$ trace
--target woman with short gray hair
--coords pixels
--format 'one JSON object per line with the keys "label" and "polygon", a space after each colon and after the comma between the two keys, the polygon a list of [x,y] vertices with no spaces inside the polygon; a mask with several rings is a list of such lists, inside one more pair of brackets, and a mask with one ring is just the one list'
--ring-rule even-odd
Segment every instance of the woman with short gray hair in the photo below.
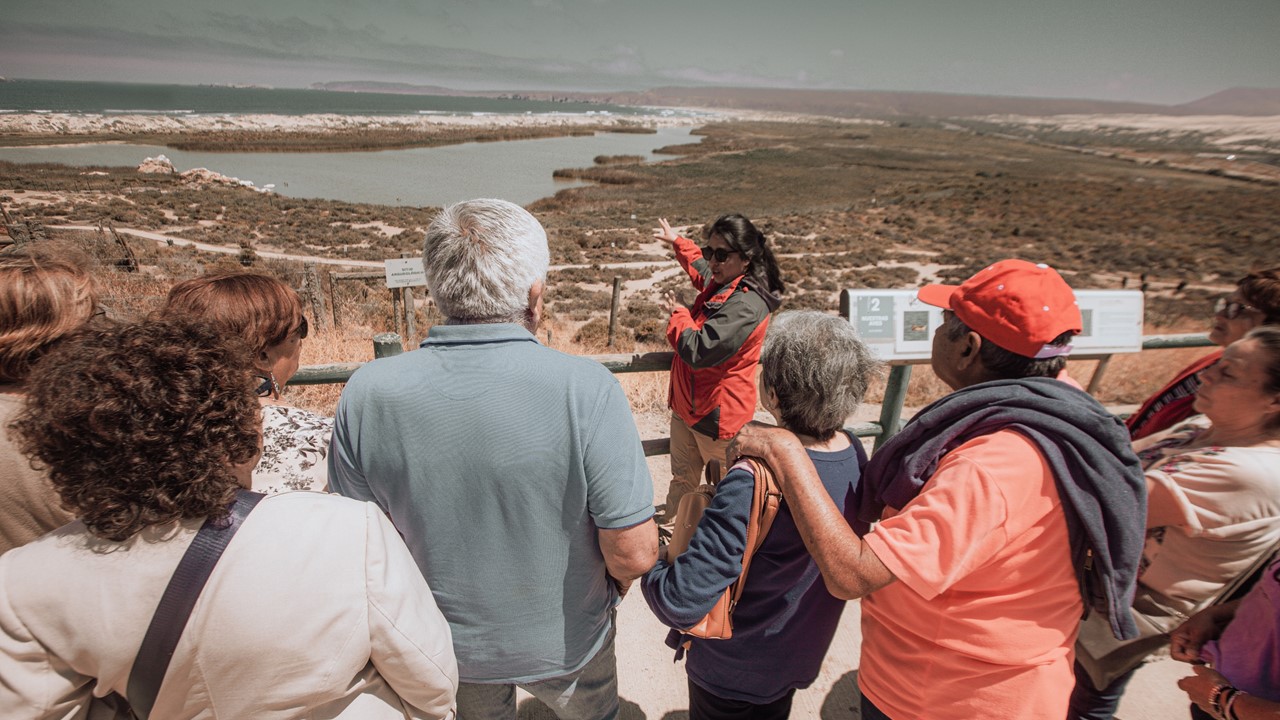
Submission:
{"label": "woman with short gray hair", "polygon": [[[733,637],[726,640],[704,640],[679,634],[702,619],[740,574],[755,480],[747,466],[739,463],[722,479],[685,552],[673,559],[660,552],[659,564],[642,579],[643,593],[652,610],[664,624],[674,628],[667,643],[692,642],[687,660],[691,720],[718,718],[787,718],[795,690],[809,686],[816,679],[845,605],[828,592],[816,564],[807,551],[785,500],[759,550],[733,616]],[[857,408],[879,366],[847,320],[813,311],[781,313],[769,328],[761,353],[760,400],[781,426],[798,435],[832,499],[849,522],[855,517],[856,505],[851,501],[867,458],[859,441],[842,426]]]}

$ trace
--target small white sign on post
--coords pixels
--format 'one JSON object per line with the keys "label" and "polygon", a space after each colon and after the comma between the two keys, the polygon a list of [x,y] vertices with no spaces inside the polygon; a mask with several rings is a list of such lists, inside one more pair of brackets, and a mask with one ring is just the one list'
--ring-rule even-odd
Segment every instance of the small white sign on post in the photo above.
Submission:
{"label": "small white sign on post", "polygon": [[[882,360],[922,360],[931,357],[933,333],[942,322],[942,309],[920,302],[915,289],[850,289],[844,291],[842,307],[848,307],[848,318],[870,349]],[[1072,340],[1076,355],[1095,355],[1141,351],[1144,309],[1142,292],[1136,290],[1075,290],[1083,319],[1083,331]]]}
{"label": "small white sign on post", "polygon": [[386,284],[389,289],[422,286],[427,285],[424,265],[421,257],[407,258],[385,259],[385,266]]}

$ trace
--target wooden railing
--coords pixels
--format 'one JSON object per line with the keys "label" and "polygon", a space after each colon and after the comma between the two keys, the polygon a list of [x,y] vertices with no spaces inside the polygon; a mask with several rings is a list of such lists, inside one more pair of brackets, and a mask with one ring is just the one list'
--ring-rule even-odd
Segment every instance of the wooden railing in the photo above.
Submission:
{"label": "wooden railing", "polygon": [[[876,448],[900,429],[903,423],[902,412],[913,365],[929,363],[928,359],[907,361],[892,361],[878,422],[859,423],[848,428],[861,437],[875,437]],[[643,372],[669,372],[674,355],[670,351],[635,354],[614,354],[589,356],[616,374]],[[289,385],[307,385],[345,383],[362,363],[340,363],[338,364],[305,366],[290,380]],[[1146,335],[1141,346],[1145,350],[1154,350],[1213,346],[1206,334]],[[401,337],[393,332],[373,336],[375,357],[386,357],[403,352]],[[1091,394],[1098,389],[1112,356],[1108,354],[1100,355],[1081,354],[1072,356],[1072,360],[1099,360],[1086,388]],[[643,441],[646,456],[670,454],[669,437]]]}

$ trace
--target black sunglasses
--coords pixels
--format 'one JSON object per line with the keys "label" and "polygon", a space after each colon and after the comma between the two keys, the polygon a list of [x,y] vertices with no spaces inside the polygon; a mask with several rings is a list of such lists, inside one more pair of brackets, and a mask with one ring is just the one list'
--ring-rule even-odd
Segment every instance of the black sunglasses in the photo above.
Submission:
{"label": "black sunglasses", "polygon": [[700,249],[704,260],[722,263],[726,261],[732,254],[741,254],[740,251],[730,249],[718,248],[713,248],[709,246],[705,246]]}
{"label": "black sunglasses", "polygon": [[255,390],[257,396],[263,398],[272,397],[275,387],[275,383],[272,377],[268,375],[261,375],[259,374],[254,376],[259,382]]}
{"label": "black sunglasses", "polygon": [[1220,298],[1215,302],[1214,309],[1215,314],[1223,314],[1226,319],[1231,320],[1236,318],[1245,311],[1252,311],[1258,309],[1247,304],[1236,301],[1229,302],[1224,298]]}
{"label": "black sunglasses", "polygon": [[309,328],[308,322],[305,316],[302,316],[301,321],[296,331],[297,331],[300,340],[304,339],[308,336]]}

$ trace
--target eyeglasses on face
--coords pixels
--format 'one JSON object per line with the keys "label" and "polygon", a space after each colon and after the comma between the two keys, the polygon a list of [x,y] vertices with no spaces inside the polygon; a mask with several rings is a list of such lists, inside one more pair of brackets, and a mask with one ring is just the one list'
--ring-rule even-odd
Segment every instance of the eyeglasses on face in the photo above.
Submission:
{"label": "eyeglasses on face", "polygon": [[255,388],[256,396],[265,398],[272,396],[273,390],[276,386],[273,378],[268,375],[255,374],[255,380],[258,382]]}
{"label": "eyeglasses on face", "polygon": [[301,321],[296,331],[300,340],[304,339],[308,336],[309,328],[308,322],[305,316],[302,316]]}
{"label": "eyeglasses on face", "polygon": [[709,246],[705,246],[700,249],[704,260],[722,263],[726,261],[731,255],[740,254],[740,252],[736,250],[721,248],[713,248]]}
{"label": "eyeglasses on face", "polygon": [[1246,311],[1256,311],[1257,308],[1238,301],[1229,301],[1225,298],[1220,298],[1215,302],[1214,309],[1215,314],[1223,314],[1225,318],[1229,320],[1234,319]]}

